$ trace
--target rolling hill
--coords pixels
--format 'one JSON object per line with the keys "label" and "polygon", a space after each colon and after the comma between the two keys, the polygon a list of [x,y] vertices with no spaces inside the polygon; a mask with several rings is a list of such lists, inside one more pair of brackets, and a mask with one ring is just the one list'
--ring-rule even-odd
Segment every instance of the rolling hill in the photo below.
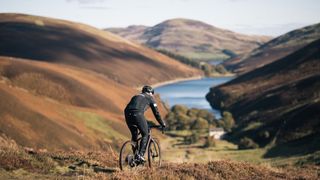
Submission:
{"label": "rolling hill", "polygon": [[[55,149],[90,149],[94,148],[101,149],[117,145],[119,140],[128,138],[128,131],[123,119],[123,109],[131,96],[137,92],[136,88],[144,84],[152,84],[169,80],[194,76],[202,76],[201,72],[177,62],[163,55],[152,50],[130,42],[112,34],[86,25],[73,22],[49,18],[19,14],[0,14],[0,95],[1,99],[0,106],[0,133],[12,138],[21,145],[38,148]],[[163,114],[164,110],[160,103],[160,108]]]}
{"label": "rolling hill", "polygon": [[230,53],[241,54],[247,53],[271,39],[270,37],[264,36],[251,36],[237,33],[227,30],[218,28],[200,21],[185,19],[172,19],[163,22],[151,27],[143,26],[130,26],[126,28],[110,28],[106,30],[119,35],[125,38],[156,49],[163,49],[192,59],[205,60],[218,60],[230,58]]}
{"label": "rolling hill", "polygon": [[251,138],[261,146],[272,145],[276,145],[267,156],[277,155],[281,154],[285,156],[292,154],[302,154],[316,151],[320,149],[319,143],[320,112],[319,114],[320,104],[320,40],[317,40],[287,56],[274,62],[244,74],[233,80],[223,85],[211,89],[207,96],[208,100],[212,106],[224,109],[232,112],[237,122],[237,126],[234,130],[232,136],[238,140],[243,137],[247,136]]}
{"label": "rolling hill", "polygon": [[320,39],[320,23],[313,25],[309,26],[289,32],[274,39],[266,43],[249,53],[245,55],[228,60],[223,63],[226,68],[240,74],[244,73],[267,64],[284,57],[305,46],[311,42]]}

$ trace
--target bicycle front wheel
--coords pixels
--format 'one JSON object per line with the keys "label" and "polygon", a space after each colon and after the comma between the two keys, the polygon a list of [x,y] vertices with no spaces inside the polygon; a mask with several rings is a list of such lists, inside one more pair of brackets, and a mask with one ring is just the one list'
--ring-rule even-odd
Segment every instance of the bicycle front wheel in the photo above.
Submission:
{"label": "bicycle front wheel", "polygon": [[123,145],[120,151],[119,164],[121,170],[131,169],[132,168],[136,166],[134,160],[134,154],[133,149],[135,148],[131,141],[126,141]]}
{"label": "bicycle front wheel", "polygon": [[151,139],[148,147],[148,160],[149,166],[150,168],[155,167],[160,167],[161,165],[161,151],[159,143],[154,139]]}

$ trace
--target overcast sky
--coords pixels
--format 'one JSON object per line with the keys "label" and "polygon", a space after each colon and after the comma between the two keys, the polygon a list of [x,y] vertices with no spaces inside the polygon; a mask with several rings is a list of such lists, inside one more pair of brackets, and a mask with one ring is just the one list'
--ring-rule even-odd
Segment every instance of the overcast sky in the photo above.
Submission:
{"label": "overcast sky", "polygon": [[320,22],[320,0],[0,0],[0,12],[8,12],[23,13],[58,18],[80,22],[94,26],[98,28],[115,27],[125,27],[131,25],[143,25],[152,26],[168,19],[177,18],[185,18],[199,20],[218,27],[238,32],[249,34],[271,35],[274,36],[280,35],[294,29]]}

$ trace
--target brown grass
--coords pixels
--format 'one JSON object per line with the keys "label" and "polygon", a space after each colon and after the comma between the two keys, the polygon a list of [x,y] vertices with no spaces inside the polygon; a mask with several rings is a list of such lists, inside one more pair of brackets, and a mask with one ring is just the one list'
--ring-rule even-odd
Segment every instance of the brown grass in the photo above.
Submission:
{"label": "brown grass", "polygon": [[277,169],[263,166],[259,165],[254,165],[247,163],[227,161],[212,161],[205,164],[187,164],[189,163],[177,164],[169,163],[158,169],[152,169],[142,168],[136,171],[118,172],[112,175],[112,178],[117,179],[315,179],[319,178],[319,174],[317,174],[320,168],[315,167],[311,170],[305,172],[302,169],[298,170],[294,168],[290,169]]}
{"label": "brown grass", "polygon": [[320,38],[320,23],[313,25],[309,26],[295,30],[280,36],[266,43],[245,56],[239,58],[239,57],[224,62],[224,65],[228,68],[234,70],[236,73],[243,74],[252,70],[270,63],[285,57],[286,56],[301,48],[314,41]]}
{"label": "brown grass", "polygon": [[307,166],[300,168],[289,166],[290,167],[274,168],[268,166],[258,165],[242,162],[236,162],[227,160],[213,161],[206,163],[165,163],[162,167],[155,169],[150,169],[146,167],[138,167],[132,170],[126,171],[119,171],[117,162],[118,156],[112,149],[104,151],[56,151],[48,152],[45,150],[36,150],[19,146],[12,140],[4,136],[0,136],[0,178],[31,179],[39,178],[54,179],[73,179],[77,178],[92,179],[318,179],[320,170],[319,166]]}
{"label": "brown grass", "polygon": [[[208,100],[215,106],[219,106],[223,102],[224,108],[232,112],[237,122],[238,126],[234,129],[232,138],[236,143],[244,136],[250,137],[262,147],[267,145],[274,146],[273,142],[278,145],[290,142],[295,142],[300,143],[299,146],[292,146],[292,148],[282,152],[272,153],[272,156],[291,156],[312,153],[320,149],[320,145],[313,142],[319,133],[316,127],[319,127],[319,119],[320,115],[318,111],[320,106],[319,99],[319,94],[314,92],[320,92],[320,83],[319,85],[320,75],[319,50],[320,40],[316,40],[303,48],[285,57],[267,65],[244,74],[225,84],[211,89],[207,96]],[[248,125],[254,121],[262,124],[258,127],[247,129]],[[267,138],[258,134],[265,131],[269,134]]]}
{"label": "brown grass", "polygon": [[[82,24],[48,18],[18,14],[0,14],[0,23],[3,27],[0,32],[0,38],[2,42],[0,45],[0,55],[5,56],[15,57],[62,64],[66,64],[96,72],[124,85],[135,86],[139,85],[156,83],[160,81],[165,81],[180,77],[188,77],[202,74],[199,70],[193,69],[157,52],[139,45],[136,45],[124,39],[107,32]],[[35,21],[39,21],[43,22],[44,26],[35,25]]]}
{"label": "brown grass", "polygon": [[48,79],[41,74],[37,73],[23,73],[12,80],[13,84],[20,87],[30,90],[36,94],[46,96],[50,98],[59,100],[60,101],[66,101],[66,102],[70,101],[70,96],[66,89],[61,85],[51,81],[52,80]]}
{"label": "brown grass", "polygon": [[112,29],[106,29],[108,30],[130,40],[138,42],[157,49],[164,49],[192,59],[201,60],[216,60],[227,59],[229,56],[222,51],[226,49],[230,50],[238,54],[247,53],[256,48],[261,44],[271,39],[271,37],[259,36],[250,36],[233,32],[215,27],[205,23],[198,21],[186,19],[172,19],[160,23],[155,26],[142,28],[140,26],[132,27],[133,26],[123,29],[116,28]]}

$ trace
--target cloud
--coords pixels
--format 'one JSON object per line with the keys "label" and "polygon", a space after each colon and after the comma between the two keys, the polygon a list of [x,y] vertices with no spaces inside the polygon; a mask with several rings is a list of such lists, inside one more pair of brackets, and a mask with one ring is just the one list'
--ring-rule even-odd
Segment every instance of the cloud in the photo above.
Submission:
{"label": "cloud", "polygon": [[80,8],[87,9],[102,10],[106,10],[113,9],[111,7],[101,6],[80,6]]}
{"label": "cloud", "polygon": [[78,3],[80,8],[84,9],[99,10],[108,10],[113,8],[109,7],[108,7],[103,4],[103,3],[107,1],[108,0],[65,0],[68,2],[76,2]]}
{"label": "cloud", "polygon": [[65,0],[68,2],[77,2],[81,4],[89,4],[102,3],[108,0]]}

